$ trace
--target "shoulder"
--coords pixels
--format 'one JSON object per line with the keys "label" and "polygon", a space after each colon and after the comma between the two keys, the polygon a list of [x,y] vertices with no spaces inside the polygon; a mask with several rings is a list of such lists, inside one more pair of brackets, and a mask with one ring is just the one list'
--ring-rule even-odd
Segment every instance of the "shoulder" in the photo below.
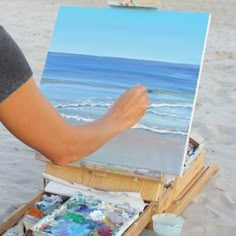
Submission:
{"label": "shoulder", "polygon": [[1,37],[1,36],[6,35],[4,34],[8,34],[7,33],[3,26],[0,25],[0,39]]}
{"label": "shoulder", "polygon": [[0,102],[7,98],[7,97],[32,76],[32,71],[23,53],[14,40],[1,25],[0,28],[0,82]]}
{"label": "shoulder", "polygon": [[11,43],[12,40],[10,36],[6,30],[0,25],[0,49],[4,48],[5,45]]}

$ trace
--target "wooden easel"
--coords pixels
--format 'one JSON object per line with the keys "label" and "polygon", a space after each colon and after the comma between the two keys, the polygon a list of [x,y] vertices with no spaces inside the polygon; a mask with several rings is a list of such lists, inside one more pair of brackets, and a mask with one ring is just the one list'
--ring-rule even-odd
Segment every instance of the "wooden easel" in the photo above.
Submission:
{"label": "wooden easel", "polygon": [[139,235],[145,227],[152,228],[152,223],[151,219],[154,214],[166,212],[178,214],[181,214],[190,203],[191,203],[192,199],[196,196],[211,177],[218,169],[218,163],[214,162],[208,165],[205,164],[205,152],[202,152],[193,162],[189,168],[182,177],[176,177],[172,183],[168,186],[163,186],[163,191],[160,195],[158,201],[151,201],[148,206],[138,219],[127,231],[124,235]]}
{"label": "wooden easel", "polygon": [[[138,235],[143,231],[145,227],[152,228],[152,216],[157,213],[168,212],[179,214],[181,214],[211,177],[218,169],[218,164],[214,162],[206,165],[205,156],[205,152],[201,151],[199,155],[193,160],[189,167],[184,173],[182,177],[175,177],[169,184],[167,181],[167,176],[163,176],[159,179],[154,179],[141,176],[136,176],[99,170],[89,169],[85,167],[80,167],[73,165],[71,165],[60,167],[48,162],[46,166],[45,173],[49,174],[70,182],[82,184],[91,187],[105,190],[116,191],[131,191],[140,192],[142,197],[148,204],[145,209],[139,217],[124,234],[126,236],[133,236]],[[15,225],[34,204],[36,202],[40,200],[44,191],[42,190],[29,202],[24,206],[12,213],[0,227],[0,235],[5,231]],[[43,157],[41,159],[45,160]]]}
{"label": "wooden easel", "polygon": [[167,183],[167,176],[163,176],[159,179],[155,179],[144,177],[128,175],[123,175],[119,173],[100,171],[102,170],[93,170],[83,167],[72,166],[58,167],[48,162],[45,172],[49,174],[65,180],[71,182],[79,183],[90,187],[95,188],[112,191],[133,191],[140,192],[142,197],[148,204],[146,208],[135,223],[128,229],[124,235],[132,235],[130,236],[139,235],[145,227],[152,228],[152,224],[151,220],[153,215],[157,213],[168,212],[179,214],[181,214],[197,194],[211,177],[218,169],[218,164],[215,162],[205,165],[205,151],[201,151],[199,155],[192,162],[188,169],[184,173],[182,177],[175,177],[171,184]]}

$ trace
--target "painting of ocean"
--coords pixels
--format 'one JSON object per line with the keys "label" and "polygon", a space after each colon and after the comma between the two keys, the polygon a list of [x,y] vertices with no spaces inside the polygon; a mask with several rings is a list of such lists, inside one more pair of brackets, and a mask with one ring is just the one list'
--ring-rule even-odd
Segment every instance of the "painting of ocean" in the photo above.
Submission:
{"label": "painting of ocean", "polygon": [[[120,95],[129,88],[137,84],[144,84],[147,88],[149,97],[151,102],[145,115],[135,126],[113,139],[92,155],[83,159],[81,163],[88,165],[94,165],[106,168],[125,170],[150,175],[158,173],[165,173],[177,175],[181,174],[189,134],[196,96],[209,19],[209,14],[196,14],[174,13],[164,12],[140,10],[62,7],[59,12],[50,48],[47,57],[40,87],[44,94],[65,119],[74,124],[80,124],[93,121],[104,115]],[[124,16],[132,21],[135,33],[131,36],[129,31],[130,23],[125,24],[124,17],[119,17]],[[193,26],[198,20],[205,23],[194,30],[191,24],[191,19]],[[152,34],[143,36],[143,31],[151,25]],[[200,42],[194,45],[195,40],[191,34],[193,31]],[[140,19],[144,19],[146,23],[145,27]],[[173,34],[173,38],[169,38],[171,31]],[[136,17],[136,21],[133,21],[132,15]],[[157,46],[159,41],[163,47]],[[176,33],[177,29],[181,29],[181,32]],[[137,36],[141,37],[137,43]],[[113,19],[109,18],[111,12]],[[127,45],[131,45],[126,51]],[[183,48],[178,52],[182,44]],[[163,28],[163,23],[167,28]],[[179,35],[182,31],[183,35]]]}

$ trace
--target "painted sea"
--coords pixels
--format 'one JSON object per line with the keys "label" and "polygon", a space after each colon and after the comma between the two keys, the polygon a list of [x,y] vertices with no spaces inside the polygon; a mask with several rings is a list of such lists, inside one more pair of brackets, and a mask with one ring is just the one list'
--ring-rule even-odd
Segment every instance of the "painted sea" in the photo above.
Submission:
{"label": "painted sea", "polygon": [[[121,156],[116,163],[117,156],[112,162],[110,156],[118,155],[113,150],[116,145],[120,151],[122,142],[119,142],[119,137],[112,140],[110,144],[104,146],[101,151],[87,159],[96,162],[106,162],[111,165],[129,167],[135,167],[133,160],[137,165],[137,169],[150,170],[158,170],[166,172],[172,172],[171,167],[173,158],[167,157],[170,155],[179,155],[176,161],[181,162],[177,165],[181,168],[184,151],[189,129],[192,113],[197,84],[199,69],[199,65],[178,64],[172,63],[154,61],[85,55],[61,53],[49,52],[47,58],[41,84],[41,89],[44,94],[61,114],[66,119],[75,124],[81,124],[85,122],[90,122],[102,116],[112,105],[122,92],[131,87],[137,84],[143,84],[146,86],[151,102],[145,116],[133,127],[128,132],[129,139],[125,140],[126,152],[126,157],[132,161],[120,162],[123,154],[119,153]],[[142,141],[142,154],[151,161],[157,159],[161,152],[162,160],[156,160],[157,166],[149,165],[142,158],[137,157],[137,153],[132,153],[131,146],[135,139],[140,140],[140,136]],[[131,135],[137,137],[129,141]],[[161,139],[165,145],[159,145]],[[163,155],[168,159],[163,162]],[[176,153],[171,152],[169,149],[173,149]],[[176,147],[171,147],[168,145],[176,145]],[[140,145],[136,142],[136,146]],[[155,139],[160,141],[155,142]]]}

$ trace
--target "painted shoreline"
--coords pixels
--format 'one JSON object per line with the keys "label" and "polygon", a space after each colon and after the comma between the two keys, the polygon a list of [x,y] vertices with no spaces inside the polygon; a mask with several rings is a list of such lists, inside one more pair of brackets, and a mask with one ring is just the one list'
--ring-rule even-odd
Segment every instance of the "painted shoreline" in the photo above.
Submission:
{"label": "painted shoreline", "polygon": [[[183,150],[180,148],[173,151],[173,149],[169,148],[171,145],[176,146],[180,146],[185,145],[183,140],[180,139],[168,134],[164,135],[158,135],[153,133],[149,131],[129,129],[130,130],[126,131],[113,139],[106,144],[99,150],[95,153],[86,158],[83,159],[82,163],[86,164],[87,160],[90,164],[97,164],[103,166],[109,166],[119,169],[119,165],[121,169],[135,171],[142,173],[149,176],[153,173],[155,177],[159,172],[158,170],[165,170],[175,175],[174,171],[173,166],[181,168],[182,158],[183,154]],[[180,159],[176,159],[176,155],[180,157]],[[153,155],[153,153],[157,153],[157,156]],[[120,166],[121,162],[125,166]],[[134,162],[137,166],[132,166]],[[152,166],[154,162],[157,166]],[[137,158],[137,156],[141,157],[143,158]],[[145,149],[142,147],[145,146]]]}

